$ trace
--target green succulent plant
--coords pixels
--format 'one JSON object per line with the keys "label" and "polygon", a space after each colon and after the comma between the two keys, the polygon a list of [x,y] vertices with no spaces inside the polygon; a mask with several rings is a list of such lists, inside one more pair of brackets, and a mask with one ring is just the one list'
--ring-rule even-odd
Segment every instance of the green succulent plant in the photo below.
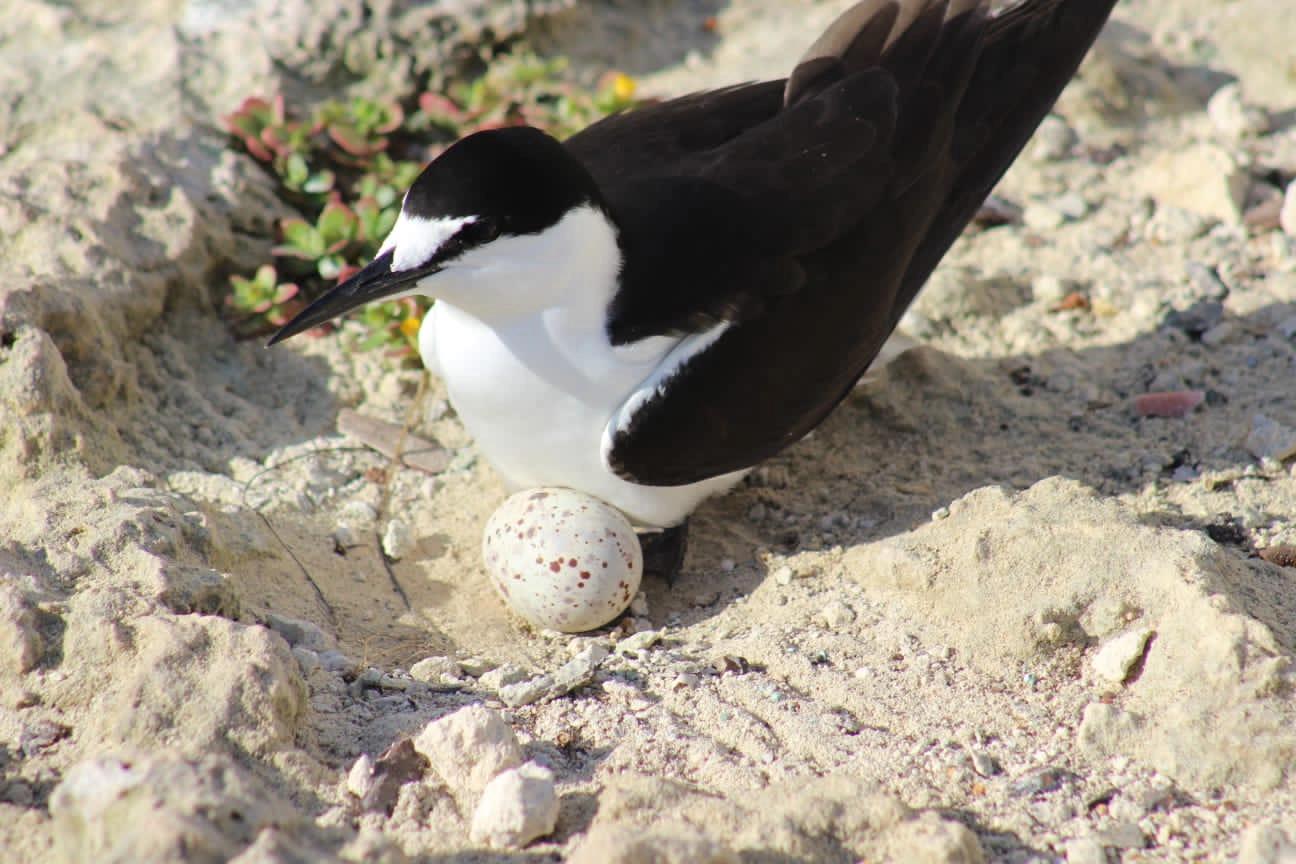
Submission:
{"label": "green succulent plant", "polygon": [[[412,184],[426,163],[455,139],[485,129],[526,122],[563,138],[604,115],[635,106],[633,79],[610,72],[594,90],[583,89],[565,80],[566,60],[542,58],[524,49],[491,57],[482,76],[423,92],[409,102],[409,110],[399,102],[360,98],[322,103],[305,120],[292,117],[281,94],[270,99],[250,97],[222,120],[231,137],[278,179],[285,199],[303,215],[283,220],[278,227],[280,243],[272,248],[274,263],[260,267],[252,277],[233,276],[225,303],[237,335],[250,338],[266,335],[373,256],[397,219],[404,191]],[[381,349],[403,362],[417,358],[417,330],[431,303],[420,297],[367,306],[353,315],[362,332],[359,349]]]}

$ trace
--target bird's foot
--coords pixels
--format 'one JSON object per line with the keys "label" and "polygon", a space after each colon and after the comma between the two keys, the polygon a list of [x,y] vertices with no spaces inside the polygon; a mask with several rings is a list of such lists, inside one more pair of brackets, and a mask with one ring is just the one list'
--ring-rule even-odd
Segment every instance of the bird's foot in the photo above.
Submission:
{"label": "bird's foot", "polygon": [[639,534],[643,555],[643,574],[663,578],[671,588],[683,565],[688,547],[688,520],[677,525],[657,532]]}

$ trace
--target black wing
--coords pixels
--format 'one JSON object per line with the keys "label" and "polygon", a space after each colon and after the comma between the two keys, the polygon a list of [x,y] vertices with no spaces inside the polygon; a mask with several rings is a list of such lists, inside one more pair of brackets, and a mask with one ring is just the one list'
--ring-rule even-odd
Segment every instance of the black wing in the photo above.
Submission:
{"label": "black wing", "polygon": [[[736,322],[624,419],[611,438],[608,463],[621,477],[647,485],[681,485],[751,466],[799,439],[821,421],[862,375],[923,283],[1047,113],[1103,26],[1116,0],[1028,0],[992,16],[985,0],[866,0],[846,11],[810,49],[788,79],[696,95],[601,121],[567,142],[603,188],[609,210],[620,223],[629,266],[611,310],[610,336],[618,344],[662,333],[694,332],[719,321]],[[644,221],[665,211],[673,216],[669,227]]]}

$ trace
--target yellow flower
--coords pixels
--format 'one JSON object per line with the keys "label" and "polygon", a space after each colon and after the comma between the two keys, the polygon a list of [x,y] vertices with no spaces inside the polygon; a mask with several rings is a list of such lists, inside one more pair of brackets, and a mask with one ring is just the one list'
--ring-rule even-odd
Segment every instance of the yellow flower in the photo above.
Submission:
{"label": "yellow flower", "polygon": [[401,321],[400,326],[400,330],[403,335],[410,339],[414,339],[417,335],[423,319],[418,316],[410,316]]}
{"label": "yellow flower", "polygon": [[637,82],[630,76],[619,72],[614,74],[611,82],[613,95],[620,101],[627,102],[633,98],[637,88]]}

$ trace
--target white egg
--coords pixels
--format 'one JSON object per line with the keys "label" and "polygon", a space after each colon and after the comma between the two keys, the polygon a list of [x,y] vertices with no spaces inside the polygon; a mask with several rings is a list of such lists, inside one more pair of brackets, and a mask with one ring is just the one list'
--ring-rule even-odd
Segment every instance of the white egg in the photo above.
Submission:
{"label": "white egg", "polygon": [[515,493],[496,510],[487,523],[483,543],[483,558],[492,583],[512,610],[537,627],[565,632],[580,632],[603,626],[618,616],[628,606],[638,590],[642,574],[642,549],[632,526],[618,510],[595,498],[566,488],[538,488]]}

